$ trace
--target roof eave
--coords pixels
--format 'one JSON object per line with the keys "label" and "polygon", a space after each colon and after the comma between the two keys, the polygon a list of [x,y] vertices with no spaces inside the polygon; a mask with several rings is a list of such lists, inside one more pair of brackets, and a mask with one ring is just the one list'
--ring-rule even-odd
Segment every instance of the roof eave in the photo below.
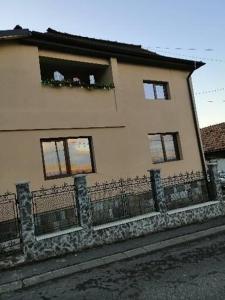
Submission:
{"label": "roof eave", "polygon": [[205,150],[204,151],[205,154],[211,154],[221,152],[225,152],[225,148],[221,148],[219,149]]}
{"label": "roof eave", "polygon": [[26,37],[31,36],[31,32],[27,29],[16,29],[12,30],[8,30],[0,31],[0,40],[9,40],[22,38]]}
{"label": "roof eave", "polygon": [[77,54],[91,56],[108,58],[112,57],[116,57],[119,61],[127,63],[156,66],[167,68],[177,69],[182,70],[192,71],[197,69],[206,64],[198,61],[197,62],[175,58],[168,57],[159,55],[155,55],[151,56],[152,55],[125,54],[117,52],[112,51],[108,51],[96,49],[91,49],[77,46],[67,45],[61,43],[40,39],[36,39],[31,36],[22,40],[22,43],[39,46],[39,48],[51,50],[58,51],[66,53]]}
{"label": "roof eave", "polygon": [[103,40],[95,44],[95,39],[87,38],[87,41],[84,37],[82,42],[80,42],[80,37],[74,38],[74,41],[69,38],[59,35],[60,36],[55,36],[48,33],[42,33],[34,31],[30,31],[27,29],[14,29],[10,30],[0,31],[0,41],[16,39],[19,39],[20,43],[38,46],[40,48],[63,52],[66,53],[78,54],[90,56],[110,58],[111,57],[116,57],[119,61],[127,63],[155,66],[165,68],[177,69],[182,70],[186,70],[191,72],[203,66],[205,63],[198,61],[194,61],[164,56],[155,53],[150,51],[146,51],[138,46],[125,44],[119,43],[117,44],[113,42],[107,43],[109,42]]}

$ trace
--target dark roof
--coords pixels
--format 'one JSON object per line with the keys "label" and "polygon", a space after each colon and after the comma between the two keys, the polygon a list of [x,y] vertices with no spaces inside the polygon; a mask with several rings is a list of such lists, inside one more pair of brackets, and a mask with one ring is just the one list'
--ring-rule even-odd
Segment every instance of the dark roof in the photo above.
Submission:
{"label": "dark roof", "polygon": [[42,33],[20,28],[18,24],[14,30],[0,31],[0,39],[14,38],[19,40],[20,43],[38,46],[40,48],[75,54],[85,55],[104,58],[115,57],[120,61],[124,62],[162,67],[176,69],[180,69],[192,71],[204,65],[203,62],[174,58],[161,55],[143,48],[139,45],[136,45],[118,42],[86,37],[64,33],[48,28],[46,33]]}
{"label": "dark roof", "polygon": [[222,151],[225,151],[225,122],[218,124],[209,126],[201,129],[201,135],[203,144],[204,152],[206,153]]}
{"label": "dark roof", "polygon": [[55,30],[51,28],[48,28],[46,33],[45,34],[57,37],[70,39],[72,41],[76,40],[76,41],[89,43],[93,43],[93,42],[99,45],[104,46],[102,45],[109,46],[114,47],[114,46],[126,49],[127,48],[132,49],[136,51],[146,52],[150,53],[154,55],[158,55],[156,53],[148,50],[143,49],[141,45],[137,45],[128,43],[123,43],[116,41],[114,41],[99,39],[87,37],[65,33],[60,32]]}
{"label": "dark roof", "polygon": [[14,39],[27,37],[28,36],[31,34],[29,30],[27,29],[16,29],[12,30],[8,30],[0,31],[0,40]]}

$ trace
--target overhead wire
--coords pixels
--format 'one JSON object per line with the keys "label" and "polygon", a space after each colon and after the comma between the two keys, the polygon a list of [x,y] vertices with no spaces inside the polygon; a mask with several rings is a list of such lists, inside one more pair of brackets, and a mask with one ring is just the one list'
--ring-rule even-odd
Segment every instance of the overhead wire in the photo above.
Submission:
{"label": "overhead wire", "polygon": [[[190,58],[194,60],[200,60],[213,62],[220,63],[224,63],[225,59],[218,58],[212,57],[198,56],[180,53],[176,53],[169,51],[164,51],[167,50],[175,50],[180,52],[181,50],[186,51],[199,51],[212,52],[215,50],[212,48],[204,48],[200,49],[191,47],[187,48],[181,47],[171,47],[153,46],[144,46],[142,47],[151,51],[157,51],[163,54],[166,54],[175,56],[179,56],[183,58]],[[194,92],[194,95],[201,95],[215,93],[225,91],[225,87],[221,87],[223,88],[215,88],[211,90],[206,90],[198,91]],[[218,100],[209,100],[203,99],[210,103],[221,102]],[[223,103],[225,103],[225,100],[222,100]]]}
{"label": "overhead wire", "polygon": [[[224,63],[225,61],[224,59],[212,57],[198,56],[186,54],[180,53],[175,53],[170,51],[166,51],[164,50],[173,49],[168,47],[165,48],[161,47],[155,48],[151,46],[142,46],[146,49],[150,51],[157,51],[163,54],[165,54],[175,56],[179,56],[185,59],[186,58],[207,61],[219,63]],[[194,48],[192,48],[186,49],[179,47],[181,48],[177,48],[177,50],[185,50],[191,51],[189,50],[196,51],[198,50]],[[208,49],[212,51],[213,51],[213,49],[211,50],[210,48]],[[176,50],[176,48],[172,48],[175,50]],[[203,50],[206,51],[206,50],[207,49]]]}
{"label": "overhead wire", "polygon": [[195,92],[194,94],[197,95],[203,94],[214,93],[220,92],[225,90],[225,87],[221,87],[223,88],[218,88],[210,90],[204,90]]}
{"label": "overhead wire", "polygon": [[156,49],[171,50],[178,50],[193,51],[205,51],[210,52],[215,50],[212,48],[201,48],[203,49],[194,48],[188,47],[190,48],[180,47],[170,47],[154,46],[147,46],[150,48]]}

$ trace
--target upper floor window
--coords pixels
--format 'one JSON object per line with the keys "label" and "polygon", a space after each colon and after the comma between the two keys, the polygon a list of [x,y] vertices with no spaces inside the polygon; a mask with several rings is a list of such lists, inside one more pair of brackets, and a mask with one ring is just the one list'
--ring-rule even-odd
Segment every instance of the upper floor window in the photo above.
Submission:
{"label": "upper floor window", "polygon": [[143,81],[145,97],[145,99],[154,100],[158,99],[159,100],[164,100],[169,99],[168,90],[168,84],[167,82],[149,81]]}
{"label": "upper floor window", "polygon": [[74,87],[78,87],[106,89],[110,89],[114,87],[113,84],[111,69],[109,65],[97,64],[84,62],[72,61],[55,58],[43,57],[39,57],[40,68],[41,74],[42,83],[45,85],[61,87],[63,86]]}
{"label": "upper floor window", "polygon": [[69,138],[64,138],[42,139],[41,141],[42,153],[43,157],[44,173],[46,179],[57,178],[69,176],[74,174],[89,173],[93,173],[94,171],[91,138],[89,137],[78,137],[76,138],[73,137]]}
{"label": "upper floor window", "polygon": [[176,133],[163,133],[159,134],[150,134],[148,135],[149,139],[151,154],[153,163],[158,163],[170,161],[179,160],[180,158],[179,150],[178,145],[178,134]]}

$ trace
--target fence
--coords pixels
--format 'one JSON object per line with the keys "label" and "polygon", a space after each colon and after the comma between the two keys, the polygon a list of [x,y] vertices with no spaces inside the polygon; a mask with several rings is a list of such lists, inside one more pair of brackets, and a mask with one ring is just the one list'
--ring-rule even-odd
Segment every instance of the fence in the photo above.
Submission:
{"label": "fence", "polygon": [[201,172],[192,172],[190,173],[181,174],[177,176],[167,177],[162,179],[162,183],[164,190],[164,195],[167,209],[171,209],[180,208],[190,205],[196,204],[208,201],[209,197],[207,187],[207,181],[204,174]]}
{"label": "fence", "polygon": [[0,195],[0,249],[0,253],[2,252],[9,251],[13,250],[14,247],[20,245],[20,234],[19,219],[16,200],[16,194],[12,193],[7,193],[3,195]]}
{"label": "fence", "polygon": [[106,182],[102,184],[97,183],[93,186],[88,188],[88,194],[91,200],[92,219],[93,225],[98,225],[111,222],[122,219],[129,218],[135,216],[145,214],[154,211],[154,205],[151,188],[151,183],[149,177],[145,176],[141,177],[137,177],[133,179],[129,178],[125,180],[126,179],[121,179],[117,181]]}
{"label": "fence", "polygon": [[66,229],[75,226],[79,224],[78,220],[78,216],[76,203],[74,185],[65,185],[58,187],[54,186],[48,190],[43,188],[32,192],[33,212],[34,217],[35,233],[36,235],[40,235]]}
{"label": "fence", "polygon": [[[0,247],[21,236],[24,255],[27,260],[45,258],[52,256],[79,250],[96,245],[100,245],[143,235],[148,233],[193,223],[225,214],[225,207],[221,187],[215,166],[210,166],[209,181],[210,198],[207,192],[205,176],[201,172],[178,175],[161,179],[160,170],[150,170],[150,176],[137,177],[133,179],[121,179],[117,181],[107,182],[87,187],[85,175],[75,176],[73,185],[64,185],[60,187],[55,186],[49,189],[42,189],[30,192],[29,183],[25,182],[16,185],[19,207],[20,219],[17,213],[16,194],[8,194],[0,197]],[[206,203],[202,205],[192,206],[188,209],[167,211],[176,208],[204,202]],[[48,237],[43,235],[48,233]]]}

